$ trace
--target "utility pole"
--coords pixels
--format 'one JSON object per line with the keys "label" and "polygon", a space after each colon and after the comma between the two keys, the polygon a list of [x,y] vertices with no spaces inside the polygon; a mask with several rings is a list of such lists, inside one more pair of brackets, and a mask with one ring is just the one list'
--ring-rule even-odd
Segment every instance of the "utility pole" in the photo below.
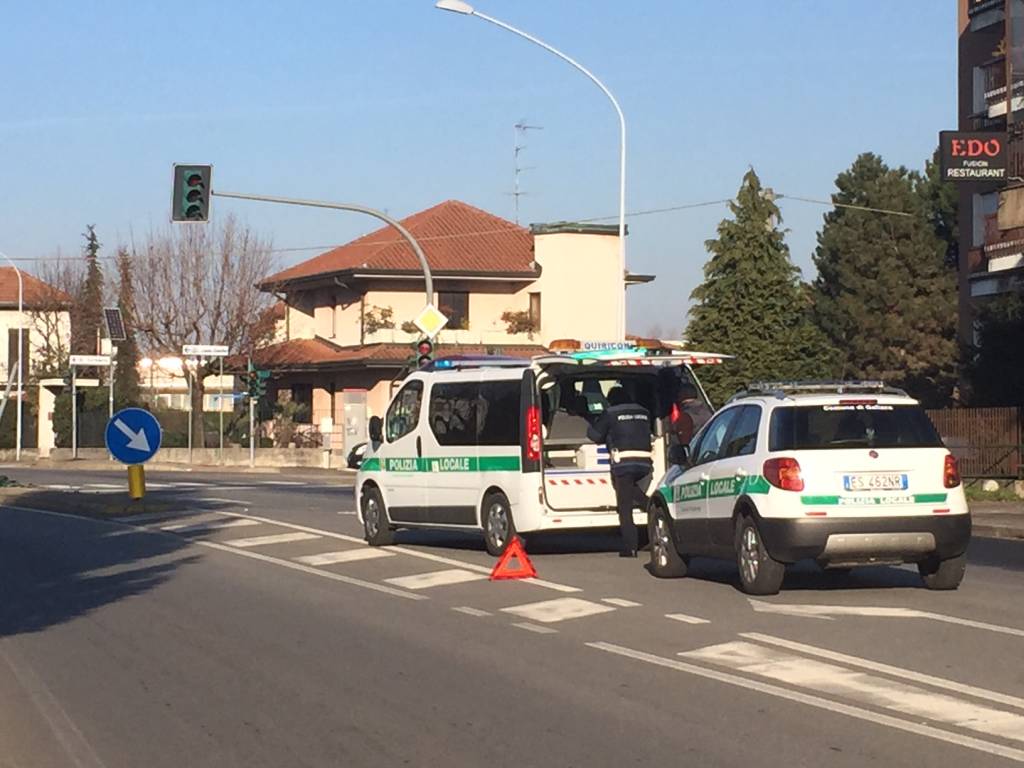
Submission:
{"label": "utility pole", "polygon": [[253,366],[251,356],[248,356],[247,372],[249,373],[248,382],[250,388],[249,395],[249,459],[250,467],[255,467],[255,413],[256,399],[252,390]]}
{"label": "utility pole", "polygon": [[514,222],[519,225],[519,198],[527,193],[521,191],[520,182],[520,176],[523,171],[532,169],[534,166],[525,167],[520,165],[520,154],[527,146],[523,143],[528,130],[543,130],[543,126],[527,124],[524,118],[514,125],[514,185],[512,195],[514,199]]}
{"label": "utility pole", "polygon": [[[116,360],[117,348],[111,343],[110,361],[110,365],[108,373],[108,418],[113,420],[114,408],[114,384]],[[114,455],[110,454],[109,460],[114,461]]]}
{"label": "utility pole", "polygon": [[72,458],[77,460],[78,456],[77,418],[77,366],[72,364],[71,368],[72,400]]}

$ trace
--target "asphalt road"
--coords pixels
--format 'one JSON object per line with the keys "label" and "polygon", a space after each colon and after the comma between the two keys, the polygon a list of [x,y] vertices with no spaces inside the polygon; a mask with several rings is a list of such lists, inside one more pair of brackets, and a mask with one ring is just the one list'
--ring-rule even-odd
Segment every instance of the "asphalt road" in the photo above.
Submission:
{"label": "asphalt road", "polygon": [[870,568],[839,577],[800,565],[776,597],[752,601],[738,591],[733,567],[696,560],[691,578],[657,581],[637,562],[616,558],[614,537],[602,534],[548,537],[531,546],[539,581],[491,582],[485,577],[492,563],[476,536],[407,532],[389,549],[371,549],[361,542],[348,477],[150,473],[150,492],[171,503],[160,517],[122,522],[74,517],[83,494],[121,495],[123,472],[62,472],[4,468],[3,473],[43,486],[68,486],[65,515],[32,510],[32,492],[0,512],[0,766],[610,766],[672,764],[719,766],[1009,765],[1024,763],[1024,543],[976,539],[966,580],[957,593],[927,593],[911,568]]}

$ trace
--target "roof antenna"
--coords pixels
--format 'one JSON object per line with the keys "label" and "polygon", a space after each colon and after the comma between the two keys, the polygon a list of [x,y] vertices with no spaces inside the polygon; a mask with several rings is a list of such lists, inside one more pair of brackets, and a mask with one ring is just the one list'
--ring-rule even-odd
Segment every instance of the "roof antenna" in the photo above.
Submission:
{"label": "roof antenna", "polygon": [[519,225],[519,198],[527,193],[521,191],[520,182],[520,174],[526,170],[531,170],[535,166],[520,166],[520,154],[527,146],[523,143],[528,130],[543,130],[543,126],[527,124],[524,117],[514,125],[514,186],[512,194],[514,201],[514,222]]}

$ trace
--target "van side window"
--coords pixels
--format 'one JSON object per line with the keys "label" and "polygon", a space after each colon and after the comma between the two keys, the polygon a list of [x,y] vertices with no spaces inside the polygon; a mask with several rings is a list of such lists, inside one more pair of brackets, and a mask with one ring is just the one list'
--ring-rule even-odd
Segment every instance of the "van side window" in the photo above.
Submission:
{"label": "van side window", "polygon": [[390,405],[386,414],[386,437],[388,442],[394,442],[415,429],[419,420],[423,389],[422,381],[415,380],[407,384],[399,393]]}
{"label": "van side window", "polygon": [[448,383],[435,383],[431,389],[429,413],[429,421],[430,427],[439,444],[444,446],[475,445],[476,441],[478,413],[482,410],[479,398],[479,385],[475,382],[450,382]]}
{"label": "van side window", "polygon": [[480,385],[480,408],[477,413],[478,423],[478,445],[504,445],[511,446],[518,445],[520,440],[520,412],[521,380],[484,381]]}

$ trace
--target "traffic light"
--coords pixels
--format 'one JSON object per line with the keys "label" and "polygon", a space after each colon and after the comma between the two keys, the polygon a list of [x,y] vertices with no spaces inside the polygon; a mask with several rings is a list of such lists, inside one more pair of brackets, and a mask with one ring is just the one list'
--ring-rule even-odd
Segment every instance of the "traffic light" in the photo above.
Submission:
{"label": "traffic light", "polygon": [[205,222],[209,219],[212,173],[212,165],[193,165],[175,164],[173,168],[172,222]]}
{"label": "traffic light", "polygon": [[431,340],[424,338],[419,341],[416,346],[416,358],[417,366],[421,368],[431,363],[433,359],[433,346]]}
{"label": "traffic light", "polygon": [[266,382],[270,375],[270,371],[266,370],[257,370],[253,369],[246,372],[247,397],[258,400],[266,396]]}

